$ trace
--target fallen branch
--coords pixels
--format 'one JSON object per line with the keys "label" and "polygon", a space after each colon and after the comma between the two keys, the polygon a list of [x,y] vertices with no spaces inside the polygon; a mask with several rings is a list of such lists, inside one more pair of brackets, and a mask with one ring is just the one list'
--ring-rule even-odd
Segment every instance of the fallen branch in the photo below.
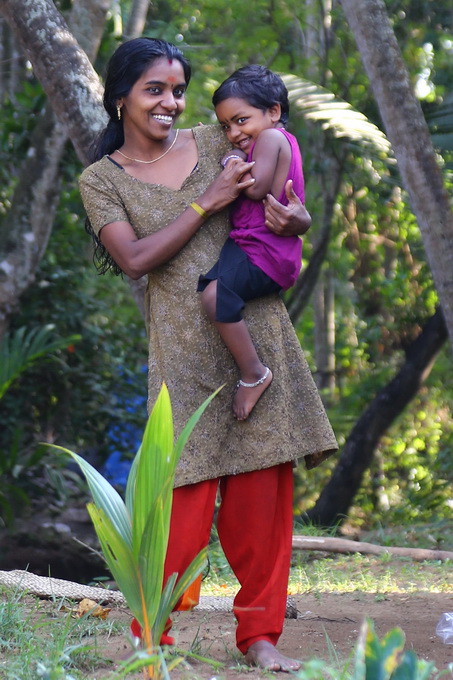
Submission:
{"label": "fallen branch", "polygon": [[370,554],[375,555],[388,554],[394,556],[405,556],[417,561],[434,560],[453,560],[453,552],[438,550],[414,548],[382,546],[364,542],[360,542],[346,539],[330,537],[325,538],[317,537],[293,536],[292,543],[293,549],[306,550],[314,550],[346,554],[351,553]]}

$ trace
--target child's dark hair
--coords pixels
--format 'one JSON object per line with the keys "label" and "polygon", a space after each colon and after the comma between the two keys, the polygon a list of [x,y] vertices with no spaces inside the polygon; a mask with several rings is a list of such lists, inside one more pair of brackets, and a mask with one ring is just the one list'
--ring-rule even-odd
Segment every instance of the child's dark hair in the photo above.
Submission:
{"label": "child's dark hair", "polygon": [[[134,85],[144,72],[155,61],[162,58],[172,61],[176,59],[182,66],[187,86],[191,77],[191,67],[189,62],[180,50],[174,45],[164,40],[143,37],[124,42],[115,51],[108,62],[105,80],[103,103],[109,119],[106,127],[100,134],[90,150],[90,161],[95,162],[123,145],[124,141],[123,123],[122,118],[118,118],[117,103],[121,98],[127,96]],[[116,275],[122,272],[105,249],[87,219],[85,225],[86,231],[92,236],[94,243],[94,261],[99,273],[102,274],[111,269]]]}
{"label": "child's dark hair", "polygon": [[250,105],[261,110],[266,110],[276,104],[280,104],[281,110],[280,122],[284,125],[288,122],[289,108],[288,91],[282,79],[277,74],[263,66],[257,65],[248,65],[237,70],[224,81],[214,93],[212,100],[214,106],[231,97],[243,99]]}

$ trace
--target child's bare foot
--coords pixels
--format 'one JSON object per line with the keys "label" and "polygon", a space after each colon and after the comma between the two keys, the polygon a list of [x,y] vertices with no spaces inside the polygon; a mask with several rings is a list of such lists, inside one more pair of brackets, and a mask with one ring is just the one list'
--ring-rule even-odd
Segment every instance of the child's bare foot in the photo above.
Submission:
{"label": "child's bare foot", "polygon": [[237,384],[237,389],[233,401],[233,412],[237,420],[245,420],[250,414],[252,410],[263,393],[271,384],[273,377],[272,373],[269,368],[265,367],[264,374],[257,382],[250,383],[239,380]]}
{"label": "child's bare foot", "polygon": [[289,658],[283,655],[268,641],[264,640],[260,640],[252,644],[247,651],[245,655],[245,659],[248,664],[272,671],[293,672],[299,670],[301,666],[301,662],[297,660]]}

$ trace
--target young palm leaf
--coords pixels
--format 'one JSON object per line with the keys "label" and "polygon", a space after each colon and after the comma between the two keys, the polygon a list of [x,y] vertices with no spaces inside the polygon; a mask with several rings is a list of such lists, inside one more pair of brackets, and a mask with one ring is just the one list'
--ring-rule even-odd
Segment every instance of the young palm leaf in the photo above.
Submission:
{"label": "young palm leaf", "polygon": [[183,448],[195,425],[218,390],[201,405],[189,420],[175,445],[170,397],[164,383],[148,420],[141,445],[133,462],[126,487],[126,503],[98,471],[77,454],[61,447],[53,447],[67,452],[79,465],[86,478],[93,500],[87,507],[99,540],[104,557],[118,586],[123,593],[131,611],[142,627],[144,641],[149,654],[154,655],[169,616],[186,589],[203,570],[206,559],[206,550],[202,551],[194,560],[183,575],[173,574],[163,589],[164,565],[169,533],[173,488],[176,466]]}
{"label": "young palm leaf", "polygon": [[338,98],[329,90],[312,82],[291,74],[284,74],[282,77],[288,90],[289,99],[305,118],[320,123],[323,130],[329,130],[337,137],[342,137],[359,142],[362,147],[367,147],[388,162],[394,162],[390,143],[384,133],[362,113],[355,109],[347,102]]}
{"label": "young palm leaf", "polygon": [[29,330],[24,327],[20,328],[13,333],[7,333],[0,344],[0,400],[17,377],[39,359],[59,349],[65,348],[80,339],[80,335],[74,335],[64,338],[53,339],[53,326],[46,326]]}

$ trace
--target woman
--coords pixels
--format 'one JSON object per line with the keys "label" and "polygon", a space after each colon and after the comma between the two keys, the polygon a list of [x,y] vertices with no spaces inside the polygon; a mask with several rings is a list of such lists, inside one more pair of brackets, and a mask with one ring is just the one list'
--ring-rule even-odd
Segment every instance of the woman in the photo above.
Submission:
{"label": "woman", "polygon": [[[133,279],[149,274],[146,304],[149,339],[149,406],[154,403],[164,380],[171,394],[176,436],[196,407],[221,384],[227,383],[200,421],[184,451],[177,470],[165,578],[175,572],[182,573],[196,554],[208,543],[217,491],[220,487],[221,503],[218,515],[218,532],[224,551],[242,586],[233,605],[237,621],[237,645],[249,663],[273,670],[297,670],[299,663],[280,654],[276,648],[284,618],[292,539],[292,467],[297,458],[304,455],[307,467],[315,466],[337,447],[335,439],[282,301],[276,295],[251,301],[245,315],[259,354],[275,368],[273,381],[247,421],[236,421],[228,407],[235,384],[235,363],[203,312],[196,291],[198,276],[214,264],[230,228],[226,208],[254,179],[240,180],[252,165],[236,158],[222,171],[218,163],[229,147],[219,126],[200,126],[191,130],[174,130],[174,123],[185,107],[185,93],[190,77],[190,65],[179,50],[165,41],[142,38],[123,43],[110,59],[103,102],[110,119],[97,147],[94,164],[84,171],[79,182],[90,224],[100,243],[119,268]],[[289,188],[290,206],[286,209],[270,197],[266,215],[269,227],[282,233],[305,232],[311,221]]]}

